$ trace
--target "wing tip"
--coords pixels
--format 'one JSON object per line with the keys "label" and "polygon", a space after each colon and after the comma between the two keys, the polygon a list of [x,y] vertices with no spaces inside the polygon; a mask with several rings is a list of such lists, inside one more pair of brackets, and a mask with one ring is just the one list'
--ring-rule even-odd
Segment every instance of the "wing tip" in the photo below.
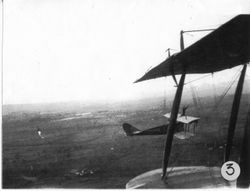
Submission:
{"label": "wing tip", "polygon": [[146,80],[145,78],[145,74],[144,76],[140,78],[133,82],[134,83],[136,83]]}
{"label": "wing tip", "polygon": [[132,83],[137,83],[142,81],[139,79],[135,81]]}

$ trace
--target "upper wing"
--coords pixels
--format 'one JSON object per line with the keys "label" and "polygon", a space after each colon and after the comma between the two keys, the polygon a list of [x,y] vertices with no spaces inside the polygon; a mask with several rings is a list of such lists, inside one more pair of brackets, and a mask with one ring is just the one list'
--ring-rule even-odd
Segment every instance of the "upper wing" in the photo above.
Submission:
{"label": "upper wing", "polygon": [[152,69],[148,72],[141,78],[136,81],[137,82],[170,75],[182,74],[185,70],[187,74],[202,73],[210,73],[234,67],[238,65],[244,64],[250,61],[250,15],[238,15],[209,34],[203,38],[179,53],[170,57],[160,64]]}
{"label": "upper wing", "polygon": [[[169,119],[170,119],[171,113],[170,111],[170,113],[166,113],[164,116]],[[182,114],[178,114],[177,118],[179,118],[181,115]]]}
{"label": "upper wing", "polygon": [[[201,118],[190,116],[181,116],[181,114],[178,114],[177,119],[176,121],[179,122],[186,124],[187,124],[191,123],[200,119]],[[170,119],[171,113],[166,113],[164,116],[169,119]]]}
{"label": "upper wing", "polygon": [[195,121],[198,121],[200,118],[189,116],[182,116],[177,118],[177,122],[181,122],[182,123],[187,124],[191,123]]}

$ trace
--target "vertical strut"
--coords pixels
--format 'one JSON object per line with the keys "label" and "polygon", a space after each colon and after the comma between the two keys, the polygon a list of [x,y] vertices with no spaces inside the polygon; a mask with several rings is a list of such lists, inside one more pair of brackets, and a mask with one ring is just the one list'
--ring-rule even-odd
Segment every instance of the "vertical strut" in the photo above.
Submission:
{"label": "vertical strut", "polygon": [[184,44],[183,33],[185,32],[181,31],[180,32],[180,47],[181,51],[184,50]]}
{"label": "vertical strut", "polygon": [[175,96],[171,112],[170,120],[168,128],[167,137],[165,145],[165,149],[163,163],[163,173],[162,177],[164,178],[165,177],[168,164],[169,161],[172,144],[174,132],[176,127],[176,121],[179,109],[182,93],[185,78],[185,74],[186,73],[182,74]]}
{"label": "vertical strut", "polygon": [[242,143],[241,153],[240,160],[240,166],[241,172],[239,177],[237,180],[237,187],[242,188],[249,188],[250,184],[250,146],[250,107],[249,109],[247,119],[244,129],[244,135]]}
{"label": "vertical strut", "polygon": [[244,81],[247,65],[246,63],[243,67],[238,83],[235,93],[232,107],[230,119],[229,124],[227,140],[226,148],[225,153],[224,160],[225,162],[229,160],[229,158],[232,146],[235,129],[236,125],[239,108],[242,92]]}
{"label": "vertical strut", "polygon": [[[185,78],[186,73],[184,70],[183,73],[181,76],[181,78],[177,87],[177,88],[173,104],[171,112],[170,120],[168,128],[167,137],[165,144],[164,156],[163,161],[163,173],[162,178],[165,178],[171,151],[172,144],[173,138],[174,133],[176,128],[176,121],[178,113],[181,100],[182,94]],[[183,35],[183,31],[181,31],[180,34],[181,35],[180,40],[180,45],[182,51],[184,48]]]}

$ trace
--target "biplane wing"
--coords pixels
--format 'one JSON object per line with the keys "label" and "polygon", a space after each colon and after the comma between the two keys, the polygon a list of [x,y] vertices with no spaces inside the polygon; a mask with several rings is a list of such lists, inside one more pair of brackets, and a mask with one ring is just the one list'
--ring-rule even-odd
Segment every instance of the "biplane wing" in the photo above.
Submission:
{"label": "biplane wing", "polygon": [[[184,116],[180,114],[178,114],[176,121],[184,124],[189,124],[199,120],[201,118],[190,116],[186,116],[186,115]],[[164,116],[169,119],[170,119],[171,113],[166,113]]]}
{"label": "biplane wing", "polygon": [[182,51],[170,57],[157,66],[152,69],[139,79],[136,82],[167,76],[181,74],[185,71],[186,74],[210,73],[222,70],[231,68],[239,65],[244,64],[250,61],[250,15],[238,15],[209,34],[203,38]]}
{"label": "biplane wing", "polygon": [[[229,123],[227,142],[225,152],[224,161],[229,161],[230,152],[232,147],[233,140],[237,119],[244,81],[247,65],[250,60],[250,15],[238,15],[209,34],[187,48],[184,49],[183,32],[182,30],[180,34],[181,38],[180,37],[181,52],[171,56],[157,66],[150,70],[143,76],[134,82],[137,82],[172,75],[177,85],[175,75],[181,74],[181,76],[178,84],[171,111],[169,115],[169,121],[163,159],[162,174],[161,179],[164,180],[164,184],[166,185],[166,181],[170,179],[164,179],[168,176],[167,172],[173,140],[173,138],[177,128],[177,124],[183,123],[183,120],[186,118],[185,113],[186,108],[184,109],[182,114],[178,115],[186,74],[198,74],[211,73],[231,68],[242,64],[243,66],[235,92]],[[250,186],[249,176],[244,175],[244,180],[247,180],[246,184]],[[241,161],[247,161],[247,156],[242,153]],[[244,138],[249,140],[249,134],[245,132]],[[197,125],[198,118],[189,120],[195,120],[193,125]],[[249,150],[249,148],[247,144],[242,151]],[[250,174],[250,170],[248,168],[244,173]],[[183,126],[188,126],[188,124],[184,124]]]}
{"label": "biplane wing", "polygon": [[145,130],[140,130],[133,126],[127,123],[125,123],[122,125],[124,132],[125,132],[127,136],[144,135],[159,135],[166,134],[167,132],[168,125],[163,125],[152,128]]}

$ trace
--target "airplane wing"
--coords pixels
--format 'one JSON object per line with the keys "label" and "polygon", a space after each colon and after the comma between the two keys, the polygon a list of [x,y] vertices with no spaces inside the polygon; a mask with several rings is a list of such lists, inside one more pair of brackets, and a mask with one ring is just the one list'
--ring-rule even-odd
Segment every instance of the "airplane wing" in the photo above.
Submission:
{"label": "airplane wing", "polygon": [[[182,123],[187,124],[191,123],[200,119],[201,118],[190,116],[182,116],[179,114],[178,113],[177,120],[175,121]],[[166,113],[164,116],[169,119],[170,119],[171,113]]]}
{"label": "airplane wing", "polygon": [[187,48],[180,52],[170,57],[157,66],[152,69],[134,83],[138,82],[165,76],[182,74],[185,69],[186,73],[187,74],[210,73],[234,67],[239,65],[244,64],[250,61],[250,15],[238,15],[209,34],[203,38]]}
{"label": "airplane wing", "polygon": [[[171,113],[166,113],[164,116],[169,119],[170,119]],[[178,114],[177,118],[179,118],[181,115],[182,114]]]}
{"label": "airplane wing", "polygon": [[168,125],[167,124],[144,130],[140,130],[133,126],[127,123],[124,123],[123,125],[123,129],[125,132],[127,136],[144,135],[159,135],[166,134],[167,132]]}
{"label": "airplane wing", "polygon": [[182,116],[177,118],[177,122],[181,122],[182,123],[187,124],[191,123],[200,119],[200,118],[189,116]]}

